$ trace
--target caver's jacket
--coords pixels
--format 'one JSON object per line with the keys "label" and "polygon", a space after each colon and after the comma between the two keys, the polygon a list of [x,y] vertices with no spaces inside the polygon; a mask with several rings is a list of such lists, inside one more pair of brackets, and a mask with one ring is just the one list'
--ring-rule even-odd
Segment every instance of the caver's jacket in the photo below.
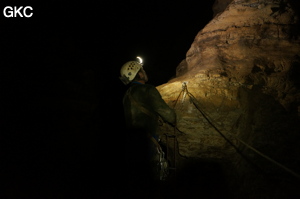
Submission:
{"label": "caver's jacket", "polygon": [[158,125],[158,120],[159,116],[166,122],[175,125],[176,119],[176,115],[174,110],[168,106],[161,96],[157,89],[153,86],[148,84],[142,84],[138,82],[133,82],[125,94],[123,100],[123,104],[126,123],[127,127],[132,130],[150,136],[157,138],[156,132]]}

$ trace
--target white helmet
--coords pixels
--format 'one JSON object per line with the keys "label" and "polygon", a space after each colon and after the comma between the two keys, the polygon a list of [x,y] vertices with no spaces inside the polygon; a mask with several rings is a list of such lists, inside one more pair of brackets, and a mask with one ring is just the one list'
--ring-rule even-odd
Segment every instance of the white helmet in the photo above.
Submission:
{"label": "white helmet", "polygon": [[139,72],[143,65],[141,59],[138,57],[140,60],[140,62],[136,61],[130,61],[124,64],[121,68],[120,73],[121,75],[120,80],[126,85],[130,83],[135,77],[138,72]]}

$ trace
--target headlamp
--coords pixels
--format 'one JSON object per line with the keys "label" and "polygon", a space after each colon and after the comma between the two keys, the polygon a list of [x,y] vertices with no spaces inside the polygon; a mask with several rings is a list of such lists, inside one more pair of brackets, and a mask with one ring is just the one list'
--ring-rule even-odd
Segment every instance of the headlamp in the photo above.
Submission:
{"label": "headlamp", "polygon": [[139,60],[138,62],[142,65],[143,65],[143,61],[141,57],[137,56],[139,57],[135,57]]}

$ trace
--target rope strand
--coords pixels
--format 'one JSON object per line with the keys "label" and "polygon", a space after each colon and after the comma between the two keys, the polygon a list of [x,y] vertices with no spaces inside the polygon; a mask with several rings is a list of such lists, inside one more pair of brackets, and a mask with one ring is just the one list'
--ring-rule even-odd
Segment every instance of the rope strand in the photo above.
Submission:
{"label": "rope strand", "polygon": [[[196,108],[202,115],[213,128],[226,140],[229,144],[235,148],[238,153],[242,155],[245,159],[247,159],[240,151],[237,146],[236,146],[219,130],[211,121],[206,113],[199,107],[199,103],[195,97],[188,91],[186,83],[184,81],[183,86],[183,88],[178,97],[175,104],[175,106],[182,92],[186,92],[186,93],[190,98],[192,102]],[[283,165],[264,154],[253,147],[246,143],[240,139],[235,135],[234,135],[229,132],[228,132],[230,136],[234,137],[236,139],[241,143],[262,157],[268,160],[274,164],[278,166],[294,176],[298,178],[300,178],[300,175]]]}

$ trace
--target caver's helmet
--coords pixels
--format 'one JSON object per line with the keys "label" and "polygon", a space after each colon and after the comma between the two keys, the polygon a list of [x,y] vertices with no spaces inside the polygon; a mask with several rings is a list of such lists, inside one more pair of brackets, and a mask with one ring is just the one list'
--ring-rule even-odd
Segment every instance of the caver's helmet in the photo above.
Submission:
{"label": "caver's helmet", "polygon": [[135,77],[142,67],[143,65],[141,59],[138,57],[140,60],[140,62],[136,61],[130,61],[125,63],[121,68],[120,73],[121,75],[120,80],[126,85],[130,83]]}

